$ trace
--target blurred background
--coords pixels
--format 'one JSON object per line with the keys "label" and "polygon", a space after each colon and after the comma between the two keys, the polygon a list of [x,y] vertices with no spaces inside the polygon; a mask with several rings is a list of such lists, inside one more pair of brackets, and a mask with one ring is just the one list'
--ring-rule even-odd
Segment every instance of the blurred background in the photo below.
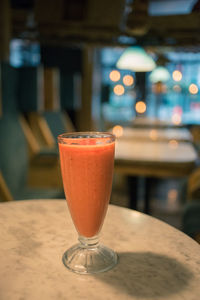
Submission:
{"label": "blurred background", "polygon": [[[0,172],[0,201],[42,198],[64,198],[60,173],[56,136],[67,131],[77,131],[96,130],[103,131],[112,130],[118,136],[123,135],[123,129],[127,127],[135,128],[184,128],[188,130],[197,153],[194,170],[196,172],[180,178],[155,178],[149,191],[151,200],[151,214],[181,229],[187,197],[198,199],[199,185],[198,154],[200,147],[200,0],[118,0],[114,1],[108,0],[42,0],[1,0],[0,5]],[[111,202],[117,205],[129,207],[129,191],[126,175],[115,172]],[[139,175],[138,209],[143,210],[144,177]],[[155,140],[156,132],[151,130],[151,139]]]}

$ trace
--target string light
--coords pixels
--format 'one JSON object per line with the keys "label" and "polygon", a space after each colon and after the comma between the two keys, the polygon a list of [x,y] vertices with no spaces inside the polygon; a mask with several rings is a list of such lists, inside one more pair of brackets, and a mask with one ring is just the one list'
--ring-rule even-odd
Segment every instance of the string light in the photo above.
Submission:
{"label": "string light", "polygon": [[130,75],[126,75],[123,77],[123,81],[124,85],[129,86],[133,85],[134,81],[134,80],[133,76]]}
{"label": "string light", "polygon": [[174,91],[177,92],[181,92],[181,87],[178,85],[174,85],[173,88]]}
{"label": "string light", "polygon": [[137,113],[141,113],[141,114],[145,112],[146,110],[146,104],[142,101],[138,101],[135,106],[136,111]]}
{"label": "string light", "polygon": [[113,90],[116,95],[120,96],[124,94],[125,90],[123,86],[119,84],[113,87],[115,88]]}
{"label": "string light", "polygon": [[176,189],[170,189],[168,192],[167,197],[167,201],[169,205],[169,209],[172,210],[176,207],[177,204],[178,192]]}
{"label": "string light", "polygon": [[197,94],[198,92],[198,88],[196,84],[190,84],[189,88],[189,92],[192,94]]}
{"label": "string light", "polygon": [[120,72],[116,70],[112,70],[109,75],[110,80],[115,82],[120,80],[121,74],[120,76]]}
{"label": "string light", "polygon": [[175,113],[181,115],[182,115],[183,111],[182,107],[180,106],[175,106],[173,109],[173,113]]}
{"label": "string light", "polygon": [[175,70],[172,74],[173,80],[176,81],[181,81],[182,77],[182,73],[178,70]]}
{"label": "string light", "polygon": [[123,135],[123,127],[119,125],[115,125],[117,126],[114,126],[112,130],[113,134],[117,137],[119,137]]}
{"label": "string light", "polygon": [[156,141],[158,138],[158,131],[156,129],[152,129],[149,134],[150,139],[154,141]]}
{"label": "string light", "polygon": [[168,198],[169,202],[173,202],[172,203],[176,201],[177,200],[178,192],[176,189],[170,189],[168,192]]}
{"label": "string light", "polygon": [[172,120],[173,124],[177,125],[181,124],[182,118],[181,120],[181,115],[178,113],[173,113],[171,120]]}

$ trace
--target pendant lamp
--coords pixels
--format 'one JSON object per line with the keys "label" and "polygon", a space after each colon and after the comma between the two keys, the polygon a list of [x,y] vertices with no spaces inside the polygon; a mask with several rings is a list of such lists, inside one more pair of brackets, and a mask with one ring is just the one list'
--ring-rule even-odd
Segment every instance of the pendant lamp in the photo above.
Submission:
{"label": "pendant lamp", "polygon": [[160,67],[157,67],[153,70],[149,76],[149,80],[153,83],[162,82],[167,82],[170,78],[170,74],[166,67],[158,66]]}
{"label": "pendant lamp", "polygon": [[123,52],[116,65],[118,69],[122,69],[129,70],[136,72],[148,72],[153,70],[156,66],[156,65],[154,61],[150,55],[148,55],[144,49],[140,47],[136,46],[132,47],[127,48],[124,52]]}

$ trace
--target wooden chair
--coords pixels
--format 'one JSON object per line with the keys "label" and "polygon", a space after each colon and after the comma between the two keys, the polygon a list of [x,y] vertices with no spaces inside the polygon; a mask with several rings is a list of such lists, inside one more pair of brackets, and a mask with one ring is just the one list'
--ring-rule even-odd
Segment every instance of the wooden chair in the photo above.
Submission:
{"label": "wooden chair", "polygon": [[57,149],[50,147],[41,147],[37,140],[24,116],[20,115],[19,119],[21,124],[22,129],[26,138],[29,148],[30,157],[29,162],[28,183],[30,186],[49,187],[62,187],[62,182],[60,169],[59,158]]}
{"label": "wooden chair", "polygon": [[41,147],[45,147],[49,148],[53,150],[57,149],[57,136],[65,132],[71,132],[75,131],[74,125],[73,124],[67,113],[60,111],[53,112],[49,111],[50,112],[45,112],[41,113],[35,112],[29,113],[28,117],[30,126],[40,144]]}
{"label": "wooden chair", "polygon": [[46,122],[51,132],[53,137],[57,144],[57,136],[65,132],[72,132],[76,131],[74,126],[67,112],[61,111],[48,111],[44,112],[43,111],[42,115]]}
{"label": "wooden chair", "polygon": [[193,139],[193,143],[200,157],[200,126],[198,125],[193,125],[190,129],[190,131],[192,135]]}
{"label": "wooden chair", "polygon": [[40,147],[46,147],[54,149],[56,148],[56,143],[54,138],[48,125],[46,121],[43,117],[41,113],[35,112],[31,112],[28,116],[29,123],[32,130],[32,131],[37,138],[38,142],[40,145]]}
{"label": "wooden chair", "polygon": [[[2,189],[1,187],[2,194],[6,195],[9,199],[9,190],[14,200],[22,199],[41,198],[63,198],[64,196],[60,172],[58,156],[47,155],[39,151],[38,145],[34,140],[30,130],[24,124],[26,124],[23,118],[14,113],[12,114],[4,115],[0,120],[0,138],[1,142],[0,153],[0,168],[3,178],[1,181]],[[28,150],[28,142],[29,144],[29,149],[32,145],[32,154]],[[6,183],[8,189],[6,189],[4,183]],[[23,130],[21,125],[23,123]]]}
{"label": "wooden chair", "polygon": [[6,183],[4,179],[1,170],[0,173],[0,200],[3,201],[10,201],[14,200],[10,192]]}
{"label": "wooden chair", "polygon": [[197,169],[193,171],[193,173],[189,176],[187,188],[187,199],[191,200],[196,199],[194,200],[199,200],[200,203],[200,167],[197,168]]}

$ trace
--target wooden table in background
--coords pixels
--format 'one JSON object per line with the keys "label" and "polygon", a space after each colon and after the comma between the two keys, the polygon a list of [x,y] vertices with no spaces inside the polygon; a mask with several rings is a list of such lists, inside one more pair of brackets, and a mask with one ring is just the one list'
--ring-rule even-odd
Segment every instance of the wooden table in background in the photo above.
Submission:
{"label": "wooden table in background", "polygon": [[110,205],[102,232],[102,242],[116,251],[119,256],[118,266],[107,272],[95,275],[78,275],[69,271],[62,263],[62,256],[65,250],[77,242],[77,236],[68,211],[66,202],[62,200],[30,200],[5,203],[0,203],[0,266],[0,300],[39,300],[84,299],[107,300],[120,299],[132,300],[137,299],[144,300],[148,299],[171,300],[198,300],[200,293],[200,256],[199,245],[189,237],[172,227],[156,219],[135,211]]}
{"label": "wooden table in background", "polygon": [[198,157],[196,151],[191,143],[174,141],[162,142],[157,141],[155,142],[146,140],[140,141],[129,138],[130,139],[122,139],[118,138],[116,142],[115,163],[115,170],[128,175],[139,175],[161,177],[159,176],[179,177],[187,175],[191,172],[195,165],[195,163]]}
{"label": "wooden table in background", "polygon": [[198,156],[191,142],[185,142],[172,139],[160,141],[158,140],[154,141],[150,139],[137,139],[127,135],[126,138],[122,137],[116,140],[115,165],[115,172],[128,176],[130,193],[130,207],[136,209],[137,209],[137,183],[136,181],[138,176],[142,176],[146,178],[145,197],[145,212],[149,213],[149,188],[152,183],[152,178],[180,177],[184,177],[189,175],[195,167],[195,164]]}

